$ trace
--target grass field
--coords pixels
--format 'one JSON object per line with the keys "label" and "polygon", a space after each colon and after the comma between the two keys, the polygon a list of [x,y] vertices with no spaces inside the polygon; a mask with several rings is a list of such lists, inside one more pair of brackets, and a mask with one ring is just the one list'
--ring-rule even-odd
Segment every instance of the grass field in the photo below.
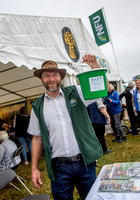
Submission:
{"label": "grass field", "polygon": [[[97,176],[100,171],[102,167],[103,166],[107,164],[112,164],[118,162],[140,162],[140,135],[136,135],[134,136],[131,134],[127,135],[127,142],[121,143],[113,143],[112,140],[114,137],[111,133],[106,136],[107,147],[111,149],[112,149],[112,153],[111,153],[104,155],[98,160],[96,170]],[[23,177],[27,180],[26,185],[31,191],[34,194],[41,194],[46,193],[50,195],[52,200],[51,191],[50,181],[47,176],[46,168],[44,160],[42,156],[39,167],[41,172],[43,183],[43,185],[41,189],[36,189],[33,185],[31,179],[31,164],[30,162],[28,166],[21,164],[20,165],[16,171],[18,175],[22,176]],[[21,199],[29,194],[19,182],[15,179],[12,183],[19,187],[21,190],[19,191],[12,187],[11,185],[7,185],[5,188],[0,191],[0,199],[3,200],[21,200]],[[74,195],[74,200],[76,200],[80,199],[78,195],[77,191],[75,188]]]}

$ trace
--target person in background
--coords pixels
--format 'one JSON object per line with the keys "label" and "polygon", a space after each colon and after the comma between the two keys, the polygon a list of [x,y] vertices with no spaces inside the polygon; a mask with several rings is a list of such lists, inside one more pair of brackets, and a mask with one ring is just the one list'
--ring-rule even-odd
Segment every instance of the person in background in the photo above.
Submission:
{"label": "person in background", "polygon": [[104,155],[105,154],[112,152],[112,150],[107,148],[106,142],[105,139],[105,125],[108,123],[110,123],[110,117],[106,110],[104,105],[102,101],[99,101],[95,102],[89,105],[87,108],[88,113],[92,123],[94,129],[97,137],[102,147]]}
{"label": "person in background", "polygon": [[120,120],[127,120],[128,119],[128,115],[126,105],[122,103],[121,106],[121,113]]}
{"label": "person in background", "polygon": [[[5,131],[0,131],[0,170],[4,170],[8,168],[11,162],[11,159],[13,155],[17,148],[16,144],[12,141],[10,140],[7,132]],[[13,161],[13,162],[10,167],[10,168],[14,169],[18,167],[18,166],[21,161],[21,160],[20,156],[17,156]]]}
{"label": "person in background", "polygon": [[[111,118],[111,126],[115,135],[115,139],[111,141],[114,142],[118,141],[118,143],[121,143],[126,141],[126,137],[124,132],[121,126],[120,118],[121,112],[121,105],[119,97],[119,95],[115,89],[114,91],[114,87],[111,83],[109,84],[108,95],[105,99],[106,104],[107,108],[107,112],[108,112]],[[120,137],[120,133],[121,135],[121,140]]]}
{"label": "person in background", "polygon": [[11,131],[10,130],[7,123],[1,118],[0,119],[0,131],[3,130],[5,130],[7,132]]}
{"label": "person in background", "polygon": [[2,130],[4,130],[9,133],[10,132],[10,128],[9,128],[7,123],[3,123],[2,128]]}
{"label": "person in background", "polygon": [[4,122],[4,121],[1,117],[0,120],[0,132],[2,130],[2,126]]}
{"label": "person in background", "polygon": [[134,108],[134,110],[137,116],[138,123],[138,127],[140,127],[140,74],[137,79],[135,81],[136,85],[136,89],[134,91],[133,100],[134,104],[133,102]]}
{"label": "person in background", "polygon": [[[60,87],[62,79],[66,76],[66,69],[59,69],[57,63],[49,60],[44,62],[41,67],[41,69],[35,71],[34,74],[36,77],[40,78],[46,90],[45,94],[40,98],[33,102],[31,116],[28,131],[33,136],[32,141],[32,180],[36,188],[41,188],[42,184],[41,176],[38,167],[39,162],[42,152],[42,145],[44,148],[48,176],[51,180],[51,187],[54,200],[66,199],[69,200],[73,199],[73,193],[75,184],[81,198],[84,200],[96,178],[95,165],[95,161],[103,155],[102,148],[96,136],[86,109],[88,105],[97,100],[85,101],[80,86]],[[83,57],[83,62],[89,65],[92,69],[96,68],[100,68],[94,55],[88,54]]]}
{"label": "person in background", "polygon": [[133,107],[132,98],[133,93],[133,89],[135,85],[135,82],[134,81],[130,81],[128,84],[128,85],[123,93],[121,93],[119,97],[120,99],[121,100],[124,96],[126,100],[126,106],[128,114],[129,117],[132,130],[132,134],[135,135],[139,134],[138,133],[136,123],[136,118]]}
{"label": "person in background", "polygon": [[26,143],[30,154],[31,156],[31,137],[27,132],[27,130],[29,123],[30,116],[28,115],[25,107],[21,107],[19,113],[20,114],[17,114],[14,120],[13,126],[15,129],[15,137],[17,140],[20,146],[23,146],[22,157],[23,155],[24,162],[22,162],[26,165],[28,165],[27,154],[26,147]]}

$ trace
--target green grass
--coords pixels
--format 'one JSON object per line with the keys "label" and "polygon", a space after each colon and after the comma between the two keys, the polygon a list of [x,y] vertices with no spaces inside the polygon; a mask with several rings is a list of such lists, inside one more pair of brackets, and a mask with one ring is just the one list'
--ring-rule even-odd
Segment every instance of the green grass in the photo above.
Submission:
{"label": "green grass", "polygon": [[[127,135],[127,142],[121,143],[113,143],[112,140],[114,137],[111,133],[106,136],[107,147],[111,149],[112,149],[112,153],[111,153],[104,155],[98,160],[96,170],[97,176],[100,171],[102,167],[103,166],[107,164],[112,164],[118,162],[140,162],[140,135],[133,136],[132,134]],[[21,164],[20,165],[16,171],[18,175],[22,176],[23,177],[27,180],[26,185],[31,191],[34,194],[41,194],[46,193],[50,195],[52,200],[50,181],[47,176],[46,168],[44,159],[42,156],[41,161],[39,167],[41,174],[43,182],[43,185],[41,189],[36,189],[33,185],[31,179],[31,164],[30,162],[28,166]],[[21,199],[29,194],[19,182],[15,179],[12,183],[19,187],[21,190],[19,191],[14,188],[10,185],[8,185],[3,189],[0,192],[0,199],[3,200],[21,200]],[[80,199],[76,189],[74,191],[74,199],[76,200]]]}

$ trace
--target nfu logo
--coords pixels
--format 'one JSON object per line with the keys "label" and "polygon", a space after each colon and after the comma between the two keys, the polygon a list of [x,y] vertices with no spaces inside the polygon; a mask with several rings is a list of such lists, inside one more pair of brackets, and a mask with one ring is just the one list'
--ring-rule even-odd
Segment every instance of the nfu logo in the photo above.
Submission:
{"label": "nfu logo", "polygon": [[100,15],[99,17],[98,15],[94,17],[93,20],[95,29],[97,33],[97,36],[100,41],[102,41],[106,42],[107,40],[104,30],[103,25],[101,22],[101,20]]}
{"label": "nfu logo", "polygon": [[67,53],[71,59],[72,61],[76,63],[79,59],[80,55],[76,41],[71,31],[68,27],[64,27],[62,30],[62,36],[66,51],[67,51]]}

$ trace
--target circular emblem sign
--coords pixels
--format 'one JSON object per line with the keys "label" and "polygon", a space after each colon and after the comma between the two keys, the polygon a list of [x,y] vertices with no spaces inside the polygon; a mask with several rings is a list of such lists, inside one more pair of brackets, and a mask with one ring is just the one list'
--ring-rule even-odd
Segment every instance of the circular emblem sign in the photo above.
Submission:
{"label": "circular emblem sign", "polygon": [[68,27],[64,27],[62,30],[62,36],[65,48],[67,52],[67,53],[71,59],[72,61],[76,63],[79,59],[80,55],[76,41],[71,31]]}

